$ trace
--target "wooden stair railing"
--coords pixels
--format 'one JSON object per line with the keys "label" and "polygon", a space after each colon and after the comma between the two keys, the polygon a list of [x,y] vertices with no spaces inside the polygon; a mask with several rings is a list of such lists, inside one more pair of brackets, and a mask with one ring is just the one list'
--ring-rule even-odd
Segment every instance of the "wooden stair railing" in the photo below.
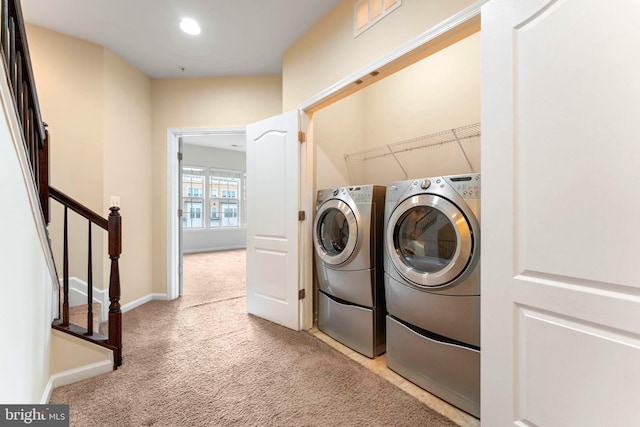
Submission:
{"label": "wooden stair railing", "polygon": [[[62,317],[53,323],[53,328],[60,330],[111,349],[114,353],[114,369],[122,364],[122,314],[120,304],[120,288],[119,259],[121,252],[121,218],[118,207],[111,207],[108,220],[53,187],[49,187],[50,197],[64,206],[63,245],[63,290]],[[69,209],[88,220],[87,307],[88,307],[86,328],[70,323],[69,318],[69,256],[68,233],[68,213]],[[109,284],[109,292],[108,337],[104,336],[93,330],[94,315],[93,310],[92,225],[96,225],[108,232],[108,252],[111,262]]]}
{"label": "wooden stair railing", "polygon": [[[22,137],[33,181],[39,197],[44,222],[46,226],[50,223],[49,202],[50,197],[64,205],[64,276],[63,281],[64,299],[61,318],[53,322],[54,328],[106,347],[114,351],[114,369],[122,364],[122,316],[120,306],[120,293],[119,260],[121,252],[121,217],[117,207],[112,207],[107,220],[49,185],[49,134],[41,115],[28,46],[20,0],[0,0],[0,43],[1,57],[6,71],[8,83],[11,89],[14,107],[21,125]],[[87,329],[69,323],[69,286],[67,220],[68,208],[89,220],[88,304]],[[93,331],[92,276],[91,229],[93,223],[108,232],[108,250],[111,261],[109,292],[108,338]]]}
{"label": "wooden stair railing", "polygon": [[49,222],[48,201],[48,166],[49,162],[46,126],[42,119],[35,85],[20,2],[19,0],[0,0],[0,45],[2,52],[2,57],[7,73],[15,108],[22,127],[23,139],[27,153],[35,186],[39,193],[45,223]]}

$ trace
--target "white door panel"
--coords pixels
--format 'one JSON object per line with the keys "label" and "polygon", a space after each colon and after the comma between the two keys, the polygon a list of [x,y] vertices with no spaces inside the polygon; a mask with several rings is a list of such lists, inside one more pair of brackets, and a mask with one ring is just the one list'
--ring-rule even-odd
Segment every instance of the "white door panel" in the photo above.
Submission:
{"label": "white door panel", "polygon": [[[637,21],[622,18],[621,11],[626,15],[640,16],[640,3],[634,1],[620,2],[619,7],[600,8],[595,16],[579,11],[583,6],[570,1],[550,2],[532,17],[518,16],[524,22],[517,26],[514,41],[516,49],[514,58],[516,90],[515,94],[517,125],[515,130],[517,166],[519,230],[521,234],[519,268],[637,287],[639,270],[630,266],[613,269],[601,267],[620,265],[631,247],[620,244],[622,236],[640,237],[640,230],[632,221],[624,220],[629,197],[636,197],[637,191],[634,184],[640,164],[640,144],[618,144],[637,132],[637,111],[629,107],[638,101],[629,100],[640,88],[636,74],[640,66],[640,56],[627,53],[640,51],[640,39],[628,36],[637,32]],[[548,206],[560,206],[569,201],[579,215],[558,215]],[[640,250],[640,239],[631,239],[633,249]],[[607,22],[606,31],[597,31],[603,22]],[[591,1],[591,9],[595,12],[597,2]],[[612,71],[618,76],[611,80]]]}
{"label": "white door panel", "polygon": [[299,227],[298,223],[299,195],[299,164],[298,111],[294,111],[247,126],[247,209],[248,213],[247,230],[247,312],[296,330],[300,329],[298,292],[299,286]]}
{"label": "white door panel", "polygon": [[640,2],[619,0],[605,3],[595,0],[533,1],[491,0],[482,9],[483,54],[482,229],[482,422],[488,425],[589,426],[634,424],[640,417],[640,369],[634,361],[640,360],[640,262],[640,228],[633,226],[634,219],[640,217],[640,199],[635,184],[640,176],[640,130],[636,119],[640,106],[640,80],[636,77],[640,56],[629,53],[640,51],[640,30],[634,17],[640,16]]}
{"label": "white door panel", "polygon": [[626,426],[637,425],[640,400],[638,393],[620,393],[621,385],[639,377],[640,369],[637,365],[640,343],[638,339],[610,329],[603,325],[593,325],[587,322],[528,308],[520,308],[517,346],[519,417],[537,426]]}
{"label": "white door panel", "polygon": [[[287,133],[273,131],[272,133],[258,136],[252,147],[255,151],[254,171],[257,182],[252,183],[254,190],[257,194],[250,196],[259,210],[259,219],[254,229],[257,235],[267,236],[273,239],[287,239],[287,214],[286,210],[291,204],[286,202],[292,197],[297,207],[297,192],[288,195],[287,180],[287,170],[282,162],[290,161],[287,157]],[[274,196],[278,203],[272,203]]]}
{"label": "white door panel", "polygon": [[287,268],[287,251],[281,251],[267,250],[256,247],[255,252],[255,269],[263,274],[260,278],[262,284],[260,289],[255,289],[255,294],[261,297],[271,299],[283,304],[287,304],[286,274]]}

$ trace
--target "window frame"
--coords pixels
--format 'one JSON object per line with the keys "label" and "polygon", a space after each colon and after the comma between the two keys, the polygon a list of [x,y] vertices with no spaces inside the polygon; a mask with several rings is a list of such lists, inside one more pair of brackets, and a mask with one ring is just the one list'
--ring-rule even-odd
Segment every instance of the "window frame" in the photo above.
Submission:
{"label": "window frame", "polygon": [[[205,201],[204,195],[206,186],[206,168],[194,166],[184,166],[182,172],[182,201],[182,226],[184,230],[201,230],[205,228],[205,222],[203,216]],[[193,179],[197,177],[202,181],[198,183]],[[201,188],[194,186],[194,183],[201,185]],[[199,209],[194,209],[198,204],[200,205]],[[189,204],[189,209],[186,208]],[[199,193],[200,195],[193,195]],[[192,177],[188,179],[184,178]],[[186,194],[184,193],[186,188]]]}
{"label": "window frame", "polygon": [[[241,218],[246,214],[242,206],[241,201],[237,196],[242,193],[244,171],[232,170],[209,167],[207,182],[209,186],[208,194],[211,196],[214,191],[218,197],[210,197],[208,203],[209,213],[213,212],[215,207],[216,214],[214,218],[210,213],[208,227],[212,229],[221,229],[246,228]],[[215,179],[217,188],[212,188]]]}
{"label": "window frame", "polygon": [[[201,202],[199,220],[202,224],[196,227],[187,227],[183,219],[183,230],[188,231],[193,231],[233,229],[239,229],[246,228],[246,203],[240,196],[246,195],[246,172],[241,170],[224,169],[206,166],[184,165],[181,172],[183,177],[182,200],[183,216],[187,214],[186,209],[187,203]],[[202,176],[204,180],[203,189],[191,187],[188,181],[185,186],[184,175],[191,175]],[[198,193],[201,197],[192,195]],[[213,180],[217,180],[217,184],[214,184]],[[215,211],[216,216],[212,215]]]}
{"label": "window frame", "polygon": [[[402,0],[394,0],[388,5],[389,0],[360,0],[355,3],[354,2],[353,23],[354,38],[356,38],[402,5]],[[359,27],[359,18],[362,18],[365,13],[366,15],[366,22]],[[372,8],[372,3],[378,4],[380,9]],[[375,16],[371,16],[372,9],[377,11],[378,12]]]}

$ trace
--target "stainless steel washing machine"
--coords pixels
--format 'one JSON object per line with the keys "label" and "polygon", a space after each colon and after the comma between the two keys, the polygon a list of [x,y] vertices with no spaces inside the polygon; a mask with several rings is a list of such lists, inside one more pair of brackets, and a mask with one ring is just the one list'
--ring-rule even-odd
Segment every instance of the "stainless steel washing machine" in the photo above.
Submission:
{"label": "stainless steel washing machine", "polygon": [[372,358],[385,352],[385,316],[383,266],[383,219],[386,187],[382,186],[362,185],[318,191],[314,227],[314,239],[318,293],[318,316],[317,325],[320,330],[349,347]]}
{"label": "stainless steel washing machine", "polygon": [[386,319],[387,363],[388,367],[416,384],[476,417],[480,415],[480,173],[395,182],[387,185],[385,216],[385,248],[384,259],[386,303],[388,314]]}

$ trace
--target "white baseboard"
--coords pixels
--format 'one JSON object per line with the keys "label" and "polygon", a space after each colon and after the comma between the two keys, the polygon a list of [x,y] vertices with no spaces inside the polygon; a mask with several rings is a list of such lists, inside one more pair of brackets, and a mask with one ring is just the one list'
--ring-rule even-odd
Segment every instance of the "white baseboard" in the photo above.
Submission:
{"label": "white baseboard", "polygon": [[40,404],[46,404],[49,402],[54,387],[53,384],[53,376],[51,376],[47,384],[40,400]]}
{"label": "white baseboard", "polygon": [[242,249],[246,249],[246,245],[237,245],[233,246],[205,248],[183,249],[183,254],[199,253],[212,252],[229,250]]}
{"label": "white baseboard", "polygon": [[49,402],[53,389],[58,387],[76,382],[113,371],[113,356],[111,356],[109,360],[98,362],[78,368],[65,371],[51,375],[41,399],[41,404],[45,404]]}
{"label": "white baseboard", "polygon": [[123,313],[131,310],[153,300],[167,300],[167,294],[153,293],[155,294],[150,294],[121,306],[121,310]]}
{"label": "white baseboard", "polygon": [[[70,306],[86,304],[88,284],[84,281],[76,277],[69,277],[69,294]],[[108,321],[109,306],[110,304],[108,290],[102,290],[94,287],[93,292],[93,300],[101,305],[100,316],[100,322]],[[153,300],[168,300],[167,294],[153,293],[128,303],[121,306],[121,310],[123,313]]]}

